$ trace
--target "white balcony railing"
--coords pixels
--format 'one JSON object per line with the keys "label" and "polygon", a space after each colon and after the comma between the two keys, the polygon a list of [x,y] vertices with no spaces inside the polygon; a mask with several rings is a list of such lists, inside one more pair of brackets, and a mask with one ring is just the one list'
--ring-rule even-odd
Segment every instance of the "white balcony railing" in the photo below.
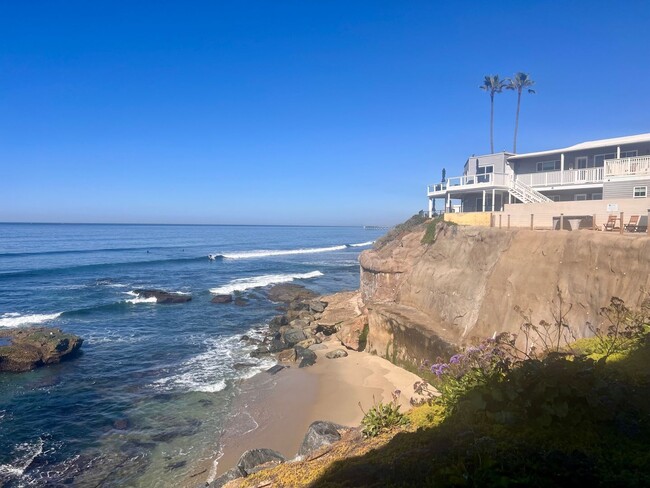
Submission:
{"label": "white balcony railing", "polygon": [[650,156],[640,156],[635,157],[616,159],[611,159],[605,160],[605,176],[609,177],[612,176],[623,176],[646,175],[650,175]]}
{"label": "white balcony railing", "polygon": [[601,166],[597,168],[589,168],[561,171],[543,172],[527,174],[522,174],[516,175],[516,179],[532,187],[538,187],[557,186],[573,184],[600,183],[604,178],[604,170]]}
{"label": "white balcony railing", "polygon": [[511,176],[507,174],[497,173],[486,173],[488,174],[471,175],[448,178],[444,183],[440,183],[428,186],[428,192],[429,194],[446,191],[452,189],[466,189],[479,188],[487,186],[502,186],[507,187],[510,183]]}

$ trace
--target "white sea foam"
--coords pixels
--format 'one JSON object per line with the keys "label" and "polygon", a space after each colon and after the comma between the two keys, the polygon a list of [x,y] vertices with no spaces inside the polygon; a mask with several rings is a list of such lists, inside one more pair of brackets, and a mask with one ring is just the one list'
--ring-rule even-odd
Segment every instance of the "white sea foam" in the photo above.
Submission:
{"label": "white sea foam", "polygon": [[27,314],[25,315],[17,313],[4,313],[0,318],[0,327],[16,327],[24,325],[38,324],[58,318],[62,313],[46,314]]}
{"label": "white sea foam", "polygon": [[43,451],[44,443],[40,437],[35,443],[21,443],[14,448],[16,457],[11,464],[0,464],[0,475],[9,475],[15,477],[21,477],[29,467],[37,456],[39,456]]}
{"label": "white sea foam", "polygon": [[[153,387],[166,391],[194,391],[211,393],[220,391],[226,388],[228,379],[239,378],[248,378],[274,365],[275,361],[270,358],[254,358],[249,355],[254,346],[243,345],[237,336],[204,339],[202,343],[206,350],[173,368],[174,374],[154,381]],[[250,337],[262,336],[252,329],[245,333]],[[241,369],[234,368],[237,363],[245,364],[247,368]]]}
{"label": "white sea foam", "polygon": [[351,243],[351,247],[364,247],[372,245],[376,241],[367,241],[367,242],[352,244]]}
{"label": "white sea foam", "polygon": [[230,294],[236,291],[243,291],[266,286],[274,284],[290,282],[297,279],[309,279],[323,276],[323,273],[319,271],[312,271],[314,272],[291,274],[282,274],[264,275],[247,278],[236,279],[223,286],[209,289],[212,294]]}
{"label": "white sea foam", "polygon": [[133,291],[125,292],[125,294],[129,295],[134,297],[135,298],[125,300],[125,302],[133,304],[146,303],[157,303],[157,299],[156,297],[152,297],[146,298],[142,297],[138,294]]}

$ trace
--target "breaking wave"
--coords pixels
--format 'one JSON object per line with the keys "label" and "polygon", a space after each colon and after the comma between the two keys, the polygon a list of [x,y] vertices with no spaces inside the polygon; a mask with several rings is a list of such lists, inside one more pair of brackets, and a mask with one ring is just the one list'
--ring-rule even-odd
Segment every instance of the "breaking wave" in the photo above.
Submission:
{"label": "breaking wave", "polygon": [[273,256],[280,256],[291,255],[308,254],[328,252],[343,250],[350,247],[362,247],[371,245],[374,241],[370,241],[366,242],[353,244],[345,244],[333,246],[316,248],[305,248],[286,250],[259,250],[238,252],[228,253],[216,254],[217,257],[222,257],[228,259],[246,259],[259,258]]}
{"label": "breaking wave", "polygon": [[323,273],[319,271],[312,271],[314,272],[291,274],[280,274],[264,275],[247,278],[236,279],[223,286],[209,289],[212,294],[230,294],[237,291],[245,291],[250,289],[268,286],[274,284],[291,282],[297,279],[309,279],[323,276]]}
{"label": "breaking wave", "polygon": [[58,318],[63,313],[59,312],[60,313],[48,314],[30,314],[24,315],[17,313],[5,313],[0,316],[0,327],[16,327],[24,325],[38,324]]}

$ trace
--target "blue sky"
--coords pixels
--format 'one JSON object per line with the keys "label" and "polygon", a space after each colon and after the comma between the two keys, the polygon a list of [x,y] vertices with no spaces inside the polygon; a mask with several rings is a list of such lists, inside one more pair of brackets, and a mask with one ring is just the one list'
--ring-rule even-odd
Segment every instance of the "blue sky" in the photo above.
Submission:
{"label": "blue sky", "polygon": [[[489,153],[489,96],[477,88],[486,74],[510,75],[523,70],[535,79],[537,93],[523,98],[518,146],[520,152],[548,149],[593,139],[650,132],[650,67],[645,33],[650,22],[650,5],[646,2],[564,2],[308,1],[111,2],[0,0],[0,221],[363,225],[398,223],[426,206],[425,185],[439,181],[443,166],[450,177],[459,174],[468,155]],[[516,96],[510,91],[496,97],[495,150],[511,149]]]}

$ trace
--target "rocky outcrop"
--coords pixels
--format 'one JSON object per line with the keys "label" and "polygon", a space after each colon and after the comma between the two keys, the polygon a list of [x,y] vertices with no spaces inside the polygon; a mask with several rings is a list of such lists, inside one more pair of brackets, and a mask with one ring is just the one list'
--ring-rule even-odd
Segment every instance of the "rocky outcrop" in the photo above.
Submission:
{"label": "rocky outcrop", "polygon": [[303,457],[307,456],[317,450],[330,445],[340,440],[341,438],[340,430],[349,430],[349,428],[330,422],[322,421],[315,421],[310,425],[301,445],[298,452],[298,455]]}
{"label": "rocky outcrop", "polygon": [[276,451],[269,449],[252,449],[243,453],[236,466],[225,473],[209,484],[209,488],[221,488],[231,481],[240,478],[249,476],[259,471],[273,467],[286,461],[285,457]]}
{"label": "rocky outcrop", "polygon": [[631,306],[637,305],[644,287],[650,289],[650,239],[642,236],[620,236],[589,231],[573,232],[514,230],[454,226],[439,222],[433,244],[420,243],[425,231],[424,226],[398,236],[380,247],[361,253],[361,299],[368,318],[367,350],[395,361],[418,362],[446,354],[450,347],[505,331],[517,334],[522,321],[514,306],[531,311],[534,324],[543,319],[550,321],[559,308],[558,289],[564,302],[566,317],[578,337],[590,335],[587,323],[598,323],[600,307],[607,305],[612,296],[618,296]]}
{"label": "rocky outcrop", "polygon": [[168,304],[183,303],[191,301],[192,299],[191,295],[179,293],[167,292],[162,290],[152,289],[137,289],[133,291],[141,298],[156,298],[157,303],[164,304]]}
{"label": "rocky outcrop", "polygon": [[71,334],[67,334],[57,328],[39,327],[31,327],[16,329],[0,329],[0,371],[15,372],[28,371],[44,365],[55,364],[76,353],[83,343],[83,339]]}
{"label": "rocky outcrop", "polygon": [[233,301],[232,295],[228,294],[219,294],[221,295],[216,295],[211,299],[211,303],[219,304],[230,303]]}
{"label": "rocky outcrop", "polygon": [[307,289],[303,286],[294,284],[284,284],[278,284],[271,287],[268,292],[268,297],[271,301],[285,303],[309,300],[316,297],[318,295],[312,291]]}

